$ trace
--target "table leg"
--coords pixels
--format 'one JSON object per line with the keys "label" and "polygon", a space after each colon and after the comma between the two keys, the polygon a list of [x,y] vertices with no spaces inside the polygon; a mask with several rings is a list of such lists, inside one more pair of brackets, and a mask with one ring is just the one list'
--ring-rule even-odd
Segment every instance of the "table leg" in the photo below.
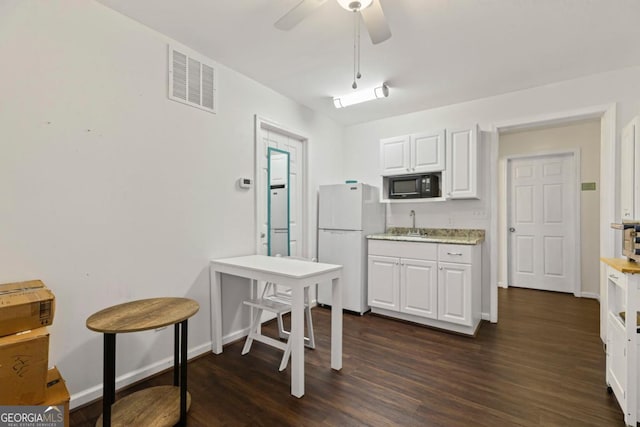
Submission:
{"label": "table leg", "polygon": [[115,400],[115,361],[116,345],[115,334],[105,333],[104,336],[104,349],[103,372],[103,427],[111,427],[111,407]]}
{"label": "table leg", "polygon": [[298,398],[304,396],[304,291],[303,287],[297,286],[292,288],[291,332],[289,338],[291,341],[291,364],[292,368],[291,375],[291,394]]}
{"label": "table leg", "polygon": [[332,280],[332,296],[331,319],[331,369],[338,370],[342,369],[342,325],[343,321],[342,300],[342,296],[341,281],[339,277]]}
{"label": "table leg", "polygon": [[211,286],[211,308],[212,316],[211,314],[212,328],[212,352],[216,354],[222,353],[222,313],[221,290],[221,273],[212,269],[210,272]]}
{"label": "table leg", "polygon": [[[258,298],[258,280],[254,279],[250,279],[250,297],[251,299]],[[252,321],[258,310],[258,309],[252,306],[250,308],[250,324],[252,324]],[[259,334],[261,334],[261,323],[259,323],[255,331]]]}
{"label": "table leg", "polygon": [[180,417],[179,426],[186,426],[187,400],[187,353],[188,331],[188,320],[185,320],[180,323],[181,335],[181,346],[180,369]]}
{"label": "table leg", "polygon": [[180,365],[180,323],[176,323],[174,326],[174,358],[173,381],[173,386],[180,386],[180,369],[179,371]]}

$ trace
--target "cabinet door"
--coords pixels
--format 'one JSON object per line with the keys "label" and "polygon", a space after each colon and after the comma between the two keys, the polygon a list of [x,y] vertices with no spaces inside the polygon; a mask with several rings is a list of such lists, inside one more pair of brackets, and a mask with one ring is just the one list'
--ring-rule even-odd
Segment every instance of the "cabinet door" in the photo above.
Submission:
{"label": "cabinet door", "polygon": [[606,352],[607,380],[608,384],[614,391],[618,399],[622,399],[621,406],[626,409],[626,403],[624,399],[626,388],[627,367],[626,348],[627,341],[624,327],[613,313],[609,313],[608,318],[607,343]]}
{"label": "cabinet door", "polygon": [[398,311],[400,306],[399,299],[399,258],[370,255],[368,258],[368,302],[370,306],[389,310]]}
{"label": "cabinet door", "polygon": [[447,130],[447,163],[446,172],[447,176],[446,183],[447,186],[446,197],[453,199],[478,198],[478,128],[477,125],[470,128],[458,130]]}
{"label": "cabinet door", "polygon": [[400,136],[380,140],[380,160],[381,174],[384,176],[406,174],[411,172],[410,163],[410,136]]}
{"label": "cabinet door", "polygon": [[472,324],[471,301],[471,265],[467,264],[462,264],[439,262],[438,267],[438,319],[444,321],[470,326]]}
{"label": "cabinet door", "polygon": [[638,157],[640,150],[635,140],[640,138],[637,134],[639,130],[637,125],[638,119],[635,119],[623,128],[621,139],[621,161],[620,165],[621,217],[622,220],[635,220],[636,212],[640,215],[635,206],[640,200],[636,200],[634,188],[635,182],[638,178],[634,172],[635,158]]}
{"label": "cabinet door", "polygon": [[411,135],[411,161],[410,167],[412,173],[425,172],[436,172],[445,170],[445,130],[439,130],[437,131],[420,133]]}
{"label": "cabinet door", "polygon": [[400,296],[401,300],[400,311],[406,313],[423,317],[437,319],[437,263],[434,261],[429,261],[410,259],[400,259]]}

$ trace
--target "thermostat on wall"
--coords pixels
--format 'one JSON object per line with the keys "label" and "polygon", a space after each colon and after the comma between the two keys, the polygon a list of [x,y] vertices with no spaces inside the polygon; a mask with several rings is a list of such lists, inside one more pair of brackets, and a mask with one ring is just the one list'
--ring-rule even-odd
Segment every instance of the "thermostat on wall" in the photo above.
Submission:
{"label": "thermostat on wall", "polygon": [[248,189],[252,187],[253,181],[249,178],[239,178],[238,181],[238,186],[241,188]]}

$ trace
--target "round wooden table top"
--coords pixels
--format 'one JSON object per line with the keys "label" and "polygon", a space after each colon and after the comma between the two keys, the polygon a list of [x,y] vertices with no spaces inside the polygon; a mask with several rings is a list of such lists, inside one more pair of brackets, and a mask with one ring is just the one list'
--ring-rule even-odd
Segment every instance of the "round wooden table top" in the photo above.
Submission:
{"label": "round wooden table top", "polygon": [[139,300],[125,303],[106,308],[90,316],[85,323],[88,329],[104,333],[122,333],[142,331],[157,328],[182,322],[197,313],[199,309],[199,305],[196,301],[186,298],[164,297]]}

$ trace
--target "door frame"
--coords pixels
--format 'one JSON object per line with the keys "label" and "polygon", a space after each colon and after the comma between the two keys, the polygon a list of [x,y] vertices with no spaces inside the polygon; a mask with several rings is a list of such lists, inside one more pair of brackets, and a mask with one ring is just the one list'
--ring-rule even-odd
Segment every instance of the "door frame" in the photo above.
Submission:
{"label": "door frame", "polygon": [[262,177],[258,160],[258,154],[261,149],[260,140],[260,134],[262,130],[270,130],[301,141],[302,150],[301,154],[302,176],[301,194],[302,198],[300,202],[302,207],[300,242],[301,254],[304,258],[309,258],[310,251],[309,244],[309,232],[308,228],[309,220],[309,203],[308,154],[308,148],[309,138],[302,133],[282,125],[275,121],[255,114],[254,139],[254,175],[255,179],[254,192],[254,229],[255,247],[256,253],[260,253],[261,247],[261,231],[260,224],[261,218],[261,212],[266,212],[267,206],[259,207],[259,200],[258,188],[265,188],[266,183],[262,182]]}
{"label": "door frame", "polygon": [[[615,222],[616,208],[616,179],[615,175],[618,151],[616,145],[617,128],[616,121],[616,103],[571,110],[517,118],[495,123],[491,126],[489,177],[491,192],[490,206],[493,212],[499,212],[498,178],[499,144],[499,133],[509,130],[563,123],[568,123],[578,120],[594,118],[600,118],[601,122],[600,161],[600,256],[605,257],[613,257],[616,253],[616,234],[610,232],[609,224]],[[490,307],[489,320],[493,323],[498,322],[498,256],[499,252],[498,231],[498,215],[492,214],[488,239],[490,246]],[[600,273],[600,290],[605,282],[605,270],[601,264]]]}
{"label": "door frame", "polygon": [[[567,155],[571,156],[572,162],[570,174],[570,185],[572,185],[574,190],[573,198],[574,210],[576,216],[573,226],[574,241],[577,248],[581,248],[581,239],[580,235],[581,223],[581,205],[580,192],[581,172],[580,168],[581,162],[580,149],[572,150],[546,151],[528,154],[520,154],[505,156],[502,167],[503,175],[503,180],[501,188],[505,190],[504,197],[499,198],[499,209],[505,222],[505,228],[511,226],[510,221],[510,208],[512,204],[510,187],[509,168],[511,160],[520,160],[530,158],[536,158],[552,156],[562,156]],[[573,294],[577,297],[581,297],[581,254],[579,250],[578,255],[574,255],[574,279]],[[500,243],[500,247],[506,252],[505,260],[511,255],[513,249],[510,244],[509,233],[505,232],[502,236]],[[512,276],[511,262],[508,261],[502,264],[502,277],[505,277],[507,281],[503,287],[508,288]]]}

